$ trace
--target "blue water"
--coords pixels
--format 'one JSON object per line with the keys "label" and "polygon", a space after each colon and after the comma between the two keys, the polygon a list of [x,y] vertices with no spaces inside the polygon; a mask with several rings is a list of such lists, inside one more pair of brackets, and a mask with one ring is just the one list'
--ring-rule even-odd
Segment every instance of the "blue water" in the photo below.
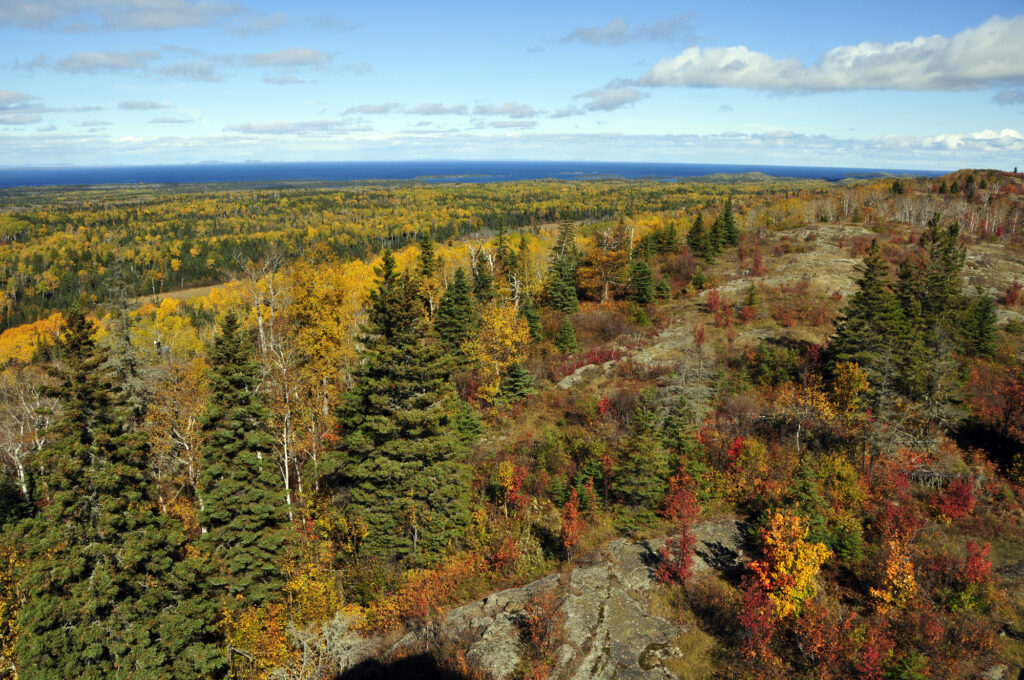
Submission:
{"label": "blue water", "polygon": [[543,179],[579,180],[605,178],[637,179],[641,178],[674,179],[721,173],[761,172],[770,176],[821,179],[833,181],[851,177],[873,177],[881,174],[937,176],[945,173],[934,171],[852,168],[720,164],[593,162],[558,161],[390,161],[384,162],[255,163],[130,166],[112,167],[0,168],[0,187],[114,184],[181,184],[223,182],[273,183],[279,181],[315,180],[324,181],[412,180],[435,182],[466,182],[477,183]]}

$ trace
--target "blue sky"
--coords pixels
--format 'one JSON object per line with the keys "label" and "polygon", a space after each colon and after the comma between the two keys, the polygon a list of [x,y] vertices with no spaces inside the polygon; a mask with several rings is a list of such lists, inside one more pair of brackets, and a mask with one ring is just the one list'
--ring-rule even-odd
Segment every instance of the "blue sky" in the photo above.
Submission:
{"label": "blue sky", "polygon": [[0,0],[0,166],[155,164],[218,161],[394,160],[403,159],[524,159],[748,163],[935,169],[1024,166],[1024,6],[1015,2],[720,2],[710,3],[515,2],[274,3],[221,0]]}

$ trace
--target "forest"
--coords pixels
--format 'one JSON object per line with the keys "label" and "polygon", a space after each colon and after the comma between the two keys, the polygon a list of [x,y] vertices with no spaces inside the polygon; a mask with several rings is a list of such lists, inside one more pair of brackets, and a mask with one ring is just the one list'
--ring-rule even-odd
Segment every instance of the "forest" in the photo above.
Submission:
{"label": "forest", "polygon": [[[679,181],[551,181],[496,183],[87,188],[0,191],[0,303],[0,675],[7,678],[312,680],[384,676],[410,659],[455,678],[631,677],[884,679],[1018,677],[1024,660],[1024,175],[963,169],[939,178],[893,177],[832,183],[751,175]],[[648,546],[629,602],[664,631],[665,644],[641,640],[603,657],[570,607],[583,574],[622,558],[624,546]],[[500,592],[524,594],[503,612],[508,663],[482,653],[480,630],[460,625],[454,611]]]}

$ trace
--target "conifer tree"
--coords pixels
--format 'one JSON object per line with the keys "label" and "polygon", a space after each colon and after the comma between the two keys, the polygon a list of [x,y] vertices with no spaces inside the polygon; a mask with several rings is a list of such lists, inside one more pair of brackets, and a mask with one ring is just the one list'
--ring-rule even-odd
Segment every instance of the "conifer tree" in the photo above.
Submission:
{"label": "conifer tree", "polygon": [[397,272],[391,251],[385,251],[378,273],[378,286],[371,294],[367,325],[363,328],[361,362],[355,371],[353,387],[344,394],[337,410],[339,448],[327,459],[324,482],[340,490],[346,512],[362,516],[370,532],[362,544],[371,554],[390,558],[419,553],[434,554],[460,541],[471,518],[469,509],[471,472],[464,460],[469,429],[456,427],[467,419],[460,415],[459,402],[450,381],[450,365],[438,343],[430,340],[415,296],[407,279]]}
{"label": "conifer tree", "polygon": [[578,309],[578,297],[576,288],[575,269],[570,259],[564,259],[556,262],[549,271],[546,300],[548,305],[552,308],[567,314],[575,313]]}
{"label": "conifer tree", "polygon": [[477,300],[482,304],[486,304],[493,300],[494,296],[494,276],[490,263],[482,247],[477,253],[473,265],[473,275],[474,279],[473,292]]}
{"label": "conifer tree", "polygon": [[574,328],[571,318],[568,315],[563,318],[560,326],[555,338],[556,347],[563,353],[572,353],[579,350]]}
{"label": "conifer tree", "polygon": [[501,398],[506,401],[513,402],[521,400],[534,393],[534,380],[532,374],[518,362],[509,366],[503,377],[501,385]]}
{"label": "conifer tree", "polygon": [[671,460],[659,437],[653,390],[646,390],[630,418],[630,430],[620,447],[611,490],[626,504],[654,510],[659,506],[666,493],[671,472]]}
{"label": "conifer tree", "polygon": [[658,281],[655,287],[655,296],[661,300],[667,300],[671,295],[671,287],[667,278],[663,276]]}
{"label": "conifer tree", "polygon": [[519,309],[519,315],[523,317],[527,322],[529,327],[531,340],[539,341],[543,339],[540,315],[534,306],[529,295],[525,295]]}
{"label": "conifer tree", "polygon": [[279,592],[284,580],[280,569],[281,551],[287,540],[284,488],[270,456],[273,440],[267,425],[269,414],[256,390],[260,372],[248,334],[240,328],[235,313],[228,313],[210,352],[210,402],[202,420],[205,443],[201,453],[202,470],[198,492],[201,502],[199,521],[203,529],[199,544],[213,571],[208,579],[212,598],[223,597],[229,608],[262,604]]}
{"label": "conifer tree", "polygon": [[692,253],[697,257],[704,258],[708,258],[708,251],[707,234],[705,230],[702,214],[698,214],[687,235],[687,246]]}
{"label": "conifer tree", "polygon": [[227,668],[220,650],[216,604],[203,598],[196,576],[200,566],[186,555],[184,537],[156,508],[144,467],[146,444],[126,427],[126,410],[103,351],[96,347],[90,322],[78,311],[71,311],[58,349],[65,366],[55,372],[60,384],[54,389],[64,406],[61,418],[51,431],[54,439],[37,457],[37,494],[44,504],[39,514],[25,525],[25,542],[29,564],[23,585],[26,598],[19,615],[20,633],[16,648],[20,678],[27,680],[151,680],[222,677]]}
{"label": "conifer tree", "polygon": [[991,295],[979,287],[975,298],[971,306],[965,329],[965,337],[968,350],[974,355],[991,357],[995,355],[996,345],[996,329],[995,325],[997,320],[995,302]]}
{"label": "conifer tree", "polygon": [[434,242],[429,231],[425,230],[420,233],[418,244],[420,248],[420,252],[418,258],[418,273],[423,278],[430,278],[436,273],[439,262],[435,252]]}
{"label": "conifer tree", "polygon": [[629,300],[637,304],[642,305],[648,304],[654,300],[654,286],[653,275],[649,266],[645,261],[637,259],[631,264],[630,269]]}
{"label": "conifer tree", "polygon": [[831,350],[833,363],[848,361],[858,363],[867,373],[873,389],[891,389],[899,355],[898,343],[905,331],[903,314],[896,296],[888,287],[888,272],[879,250],[877,240],[873,240],[860,269],[862,276],[857,282],[858,289],[843,312],[838,323]]}
{"label": "conifer tree", "polygon": [[731,195],[727,199],[716,221],[720,226],[721,242],[723,246],[734,246],[739,244],[739,232],[735,222],[735,218],[733,210]]}
{"label": "conifer tree", "polygon": [[475,310],[468,283],[464,270],[460,267],[455,270],[454,277],[441,299],[434,317],[434,326],[442,344],[448,351],[454,354],[460,354],[462,345],[469,336],[475,324]]}

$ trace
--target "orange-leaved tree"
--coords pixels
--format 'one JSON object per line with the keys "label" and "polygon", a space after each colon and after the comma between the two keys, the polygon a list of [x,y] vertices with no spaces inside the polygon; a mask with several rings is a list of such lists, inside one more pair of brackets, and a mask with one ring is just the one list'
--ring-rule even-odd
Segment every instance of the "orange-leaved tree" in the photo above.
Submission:
{"label": "orange-leaved tree", "polygon": [[800,613],[804,602],[814,597],[817,591],[816,580],[822,564],[833,555],[824,544],[811,543],[806,540],[810,528],[801,517],[789,511],[776,511],[770,519],[768,526],[761,530],[764,547],[764,559],[750,562],[750,567],[755,574],[757,583],[766,591],[775,608],[776,617],[781,618]]}

